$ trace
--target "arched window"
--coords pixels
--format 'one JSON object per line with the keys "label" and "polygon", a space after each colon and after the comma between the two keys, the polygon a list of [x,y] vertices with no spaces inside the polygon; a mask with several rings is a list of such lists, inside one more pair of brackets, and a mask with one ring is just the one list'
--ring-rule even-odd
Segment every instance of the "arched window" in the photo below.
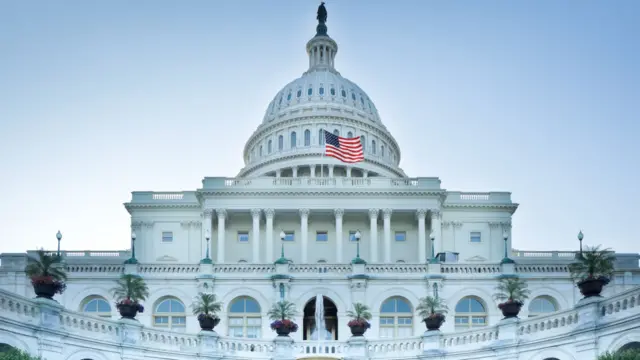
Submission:
{"label": "arched window", "polygon": [[297,144],[297,135],[295,131],[293,132],[291,132],[290,142],[290,146],[291,148],[295,148]]}
{"label": "arched window", "polygon": [[250,297],[243,296],[233,300],[229,308],[229,321],[228,326],[229,336],[237,337],[260,338],[261,334],[261,309],[257,301]]}
{"label": "arched window", "polygon": [[292,93],[290,89],[289,92],[287,96],[287,101],[290,101],[292,97]]}
{"label": "arched window", "polygon": [[319,89],[319,95],[322,95],[320,96],[324,95],[324,87],[321,86]]}
{"label": "arched window", "polygon": [[363,149],[363,153],[366,149],[366,139],[364,135],[360,135],[361,143]]}
{"label": "arched window", "polygon": [[278,140],[278,148],[281,152],[283,149],[283,143],[284,139],[283,141],[283,135],[279,135]]}
{"label": "arched window", "polygon": [[154,310],[153,317],[153,325],[160,327],[168,327],[174,329],[184,329],[186,325],[186,313],[184,304],[180,301],[174,298],[166,298],[160,300]]}
{"label": "arched window", "polygon": [[462,330],[477,327],[487,326],[487,313],[484,305],[477,297],[466,297],[459,301],[455,308],[455,328],[458,330]]}
{"label": "arched window", "polygon": [[353,134],[350,130],[347,134],[347,138],[353,138]]}
{"label": "arched window", "polygon": [[346,98],[347,96],[347,94],[345,90],[343,89],[342,88],[341,93],[342,97]]}
{"label": "arched window", "polygon": [[302,92],[301,88],[300,90],[299,88],[296,95],[298,99],[299,97],[300,99]]}
{"label": "arched window", "polygon": [[333,133],[334,135],[339,136],[340,134],[339,130],[338,129],[334,129]]}
{"label": "arched window", "polygon": [[272,152],[272,140],[269,140],[268,143],[267,150],[269,154]]}
{"label": "arched window", "polygon": [[260,145],[259,150],[259,156],[262,156],[263,154],[263,147],[264,146]]}
{"label": "arched window", "polygon": [[323,145],[325,144],[325,140],[324,129],[320,129],[318,139],[319,145]]}
{"label": "arched window", "polygon": [[406,299],[399,297],[393,297],[384,301],[380,309],[380,321],[379,336],[382,338],[394,338],[409,337],[413,335],[413,313],[411,305]]}
{"label": "arched window", "polygon": [[385,147],[383,144],[381,147],[381,157],[384,157],[385,155]]}
{"label": "arched window", "polygon": [[102,317],[111,317],[111,312],[112,310],[110,305],[107,300],[102,297],[98,296],[91,296],[83,301],[82,312]]}
{"label": "arched window", "polygon": [[335,88],[331,87],[330,92],[331,95],[333,96],[337,95],[336,94]]}
{"label": "arched window", "polygon": [[377,149],[376,146],[376,141],[374,140],[372,140],[372,149],[371,149],[373,154],[376,154]]}
{"label": "arched window", "polygon": [[310,86],[308,89],[308,96],[312,96],[313,92],[313,88]]}
{"label": "arched window", "polygon": [[310,146],[311,138],[310,139],[311,134],[310,130],[306,129],[304,133],[304,146]]}
{"label": "arched window", "polygon": [[354,92],[352,91],[354,90],[351,90],[352,94],[351,92],[352,97],[351,95],[353,101],[356,101],[356,96]]}
{"label": "arched window", "polygon": [[548,313],[557,311],[557,308],[553,299],[547,296],[540,296],[533,299],[530,303],[528,308],[529,312],[529,317],[532,317],[546,314]]}

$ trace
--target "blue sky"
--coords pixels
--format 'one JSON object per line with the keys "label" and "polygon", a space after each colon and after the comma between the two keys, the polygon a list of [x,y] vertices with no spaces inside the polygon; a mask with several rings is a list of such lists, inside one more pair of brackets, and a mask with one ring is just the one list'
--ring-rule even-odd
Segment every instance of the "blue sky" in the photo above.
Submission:
{"label": "blue sky", "polygon": [[[1,252],[18,252],[39,247],[54,248],[56,230],[63,231],[62,249],[123,249],[129,246],[130,217],[122,205],[134,190],[191,190],[200,187],[203,176],[234,176],[241,167],[243,143],[259,124],[270,100],[286,84],[303,73],[308,63],[304,46],[315,33],[317,1],[284,0],[274,1],[53,1],[2,1],[0,8],[0,185]],[[367,92],[402,149],[401,165],[409,176],[439,176],[445,189],[468,191],[510,191],[520,206],[512,221],[515,248],[532,250],[577,249],[576,233],[583,228],[586,244],[603,244],[619,251],[638,252],[635,224],[640,196],[639,121],[640,81],[639,3],[635,1],[434,1],[328,0],[328,33],[340,44],[335,67]]]}

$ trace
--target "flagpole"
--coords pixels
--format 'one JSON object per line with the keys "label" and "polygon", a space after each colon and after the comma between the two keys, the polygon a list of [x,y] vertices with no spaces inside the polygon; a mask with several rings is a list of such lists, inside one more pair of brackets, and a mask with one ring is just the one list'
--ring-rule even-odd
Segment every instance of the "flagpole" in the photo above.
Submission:
{"label": "flagpole", "polygon": [[321,159],[321,178],[323,178],[323,169],[324,167],[323,160],[326,148],[326,137],[325,132],[327,130],[323,130],[322,136],[325,140],[321,143],[325,146],[324,147],[322,150]]}

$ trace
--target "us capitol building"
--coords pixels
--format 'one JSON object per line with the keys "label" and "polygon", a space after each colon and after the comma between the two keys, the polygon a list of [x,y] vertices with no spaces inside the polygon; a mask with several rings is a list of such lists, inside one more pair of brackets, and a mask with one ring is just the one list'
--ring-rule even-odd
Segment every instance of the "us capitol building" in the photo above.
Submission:
{"label": "us capitol building", "polygon": [[[258,127],[250,136],[243,150],[244,167],[235,178],[205,177],[199,190],[168,192],[135,192],[124,206],[131,216],[131,230],[136,234],[130,251],[62,251],[69,278],[65,293],[56,296],[57,303],[36,298],[24,268],[33,252],[0,255],[0,343],[52,360],[180,359],[442,359],[591,360],[600,354],[640,343],[640,272],[637,254],[616,254],[615,276],[597,301],[580,303],[581,295],[569,275],[568,266],[576,252],[512,250],[512,218],[518,207],[508,192],[466,192],[445,190],[437,177],[408,177],[400,167],[401,148],[384,124],[373,101],[362,89],[335,70],[338,47],[321,19],[315,36],[305,45],[309,58],[308,70],[276,93]],[[110,290],[122,272],[141,275],[151,291],[137,325],[121,321]],[[531,293],[516,322],[506,322],[492,297],[499,275],[518,275],[528,281]],[[213,291],[223,305],[215,335],[203,335],[189,305],[200,291]],[[278,341],[266,314],[272,304],[283,298],[297,304],[299,330],[287,341]],[[351,165],[324,155],[324,130],[343,137],[360,137],[366,160]],[[437,293],[450,308],[441,331],[429,335],[415,309],[421,297]],[[356,301],[369,305],[373,316],[363,340],[352,338],[345,314]],[[322,297],[329,340],[311,339],[317,295]]]}

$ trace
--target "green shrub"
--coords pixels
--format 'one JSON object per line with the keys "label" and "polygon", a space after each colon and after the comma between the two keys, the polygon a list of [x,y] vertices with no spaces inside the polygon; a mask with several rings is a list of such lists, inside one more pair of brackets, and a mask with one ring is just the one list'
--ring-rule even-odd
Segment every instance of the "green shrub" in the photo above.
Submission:
{"label": "green shrub", "polygon": [[0,360],[41,360],[41,357],[36,357],[31,355],[26,352],[13,348],[10,349],[5,351],[1,351],[0,354]]}

